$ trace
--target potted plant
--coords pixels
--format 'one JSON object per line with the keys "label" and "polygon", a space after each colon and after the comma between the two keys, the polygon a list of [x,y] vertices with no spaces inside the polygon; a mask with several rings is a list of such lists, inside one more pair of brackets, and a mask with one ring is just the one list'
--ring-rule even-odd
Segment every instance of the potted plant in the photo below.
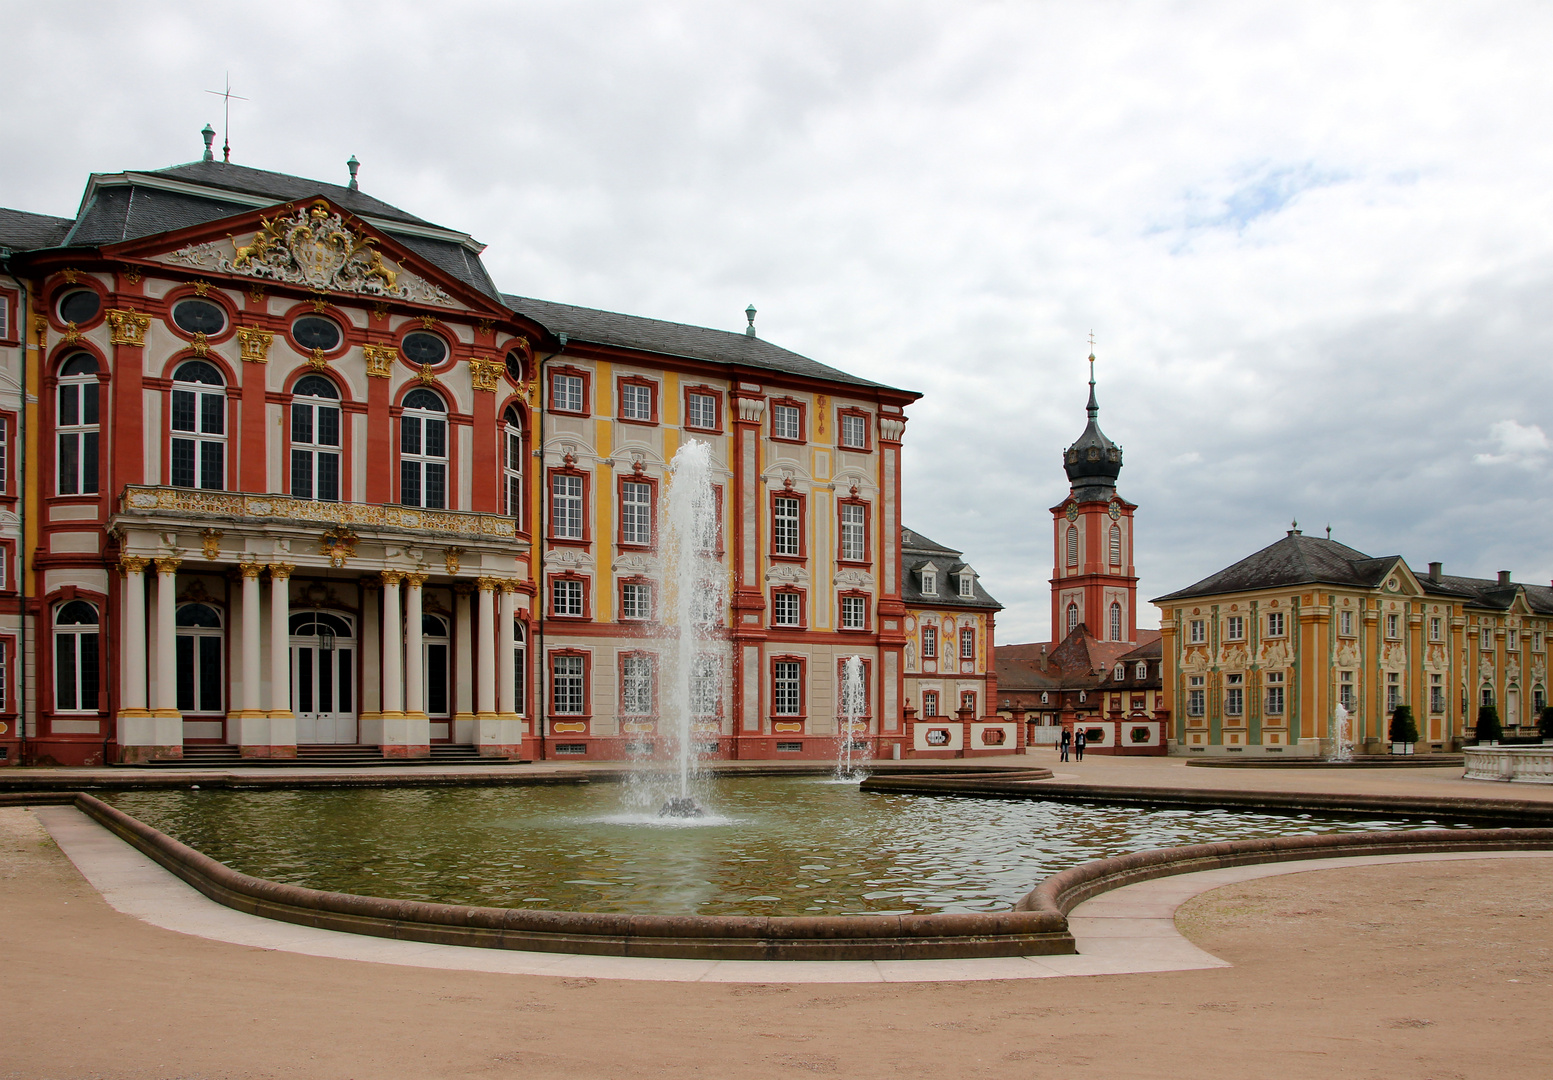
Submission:
{"label": "potted plant", "polygon": [[1502,729],[1496,707],[1492,705],[1482,705],[1479,709],[1475,732],[1477,745],[1497,745],[1502,735]]}
{"label": "potted plant", "polygon": [[1390,724],[1389,735],[1391,743],[1391,753],[1395,755],[1412,755],[1419,733],[1409,705],[1399,705],[1394,709]]}
{"label": "potted plant", "polygon": [[1553,744],[1553,705],[1543,709],[1539,718],[1538,728],[1544,744]]}

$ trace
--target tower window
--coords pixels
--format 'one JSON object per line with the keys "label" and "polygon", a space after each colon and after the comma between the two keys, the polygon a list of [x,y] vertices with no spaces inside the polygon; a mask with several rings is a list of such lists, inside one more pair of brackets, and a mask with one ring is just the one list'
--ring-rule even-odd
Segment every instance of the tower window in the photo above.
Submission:
{"label": "tower window", "polygon": [[1112,566],[1120,566],[1122,561],[1121,555],[1122,551],[1121,532],[1119,526],[1113,525],[1110,530],[1109,539],[1109,548],[1110,562]]}
{"label": "tower window", "polygon": [[1066,624],[1067,632],[1071,633],[1077,627],[1079,619],[1079,613],[1076,603],[1070,602],[1067,608],[1066,619]]}
{"label": "tower window", "polygon": [[1110,627],[1110,640],[1119,641],[1123,639],[1122,614],[1122,608],[1119,602],[1113,602],[1110,607],[1109,617]]}
{"label": "tower window", "polygon": [[1070,526],[1067,531],[1066,542],[1066,556],[1067,566],[1076,567],[1079,562],[1079,534],[1076,527]]}

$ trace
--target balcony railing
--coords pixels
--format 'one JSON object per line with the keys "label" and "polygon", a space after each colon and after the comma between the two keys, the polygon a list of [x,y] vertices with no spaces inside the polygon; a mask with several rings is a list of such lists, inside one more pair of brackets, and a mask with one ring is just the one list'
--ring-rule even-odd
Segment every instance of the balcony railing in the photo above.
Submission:
{"label": "balcony railing", "polygon": [[126,485],[120,498],[121,514],[152,517],[161,514],[213,516],[276,523],[297,522],[461,534],[489,538],[510,539],[516,536],[517,521],[514,517],[464,511],[425,509],[388,504],[371,504],[307,500],[272,494],[250,494],[161,486]]}

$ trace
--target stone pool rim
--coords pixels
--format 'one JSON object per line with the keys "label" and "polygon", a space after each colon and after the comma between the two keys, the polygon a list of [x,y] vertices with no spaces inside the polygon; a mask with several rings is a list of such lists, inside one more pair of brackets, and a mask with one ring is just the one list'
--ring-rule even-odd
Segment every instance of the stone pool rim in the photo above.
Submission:
{"label": "stone pool rim", "polygon": [[[317,890],[265,880],[238,872],[81,790],[0,794],[0,805],[71,805],[212,900],[247,914],[313,927],[402,940],[525,951],[681,959],[826,961],[947,959],[1072,954],[1077,950],[1065,916],[1079,903],[1116,888],[1155,878],[1225,867],[1345,856],[1553,849],[1553,827],[1442,829],[1363,833],[1316,834],[1222,842],[1138,852],[1084,863],[1041,881],[1008,912],[838,916],[661,916],[509,909],[401,900]],[[1301,797],[1294,801],[1318,810],[1340,809],[1405,816],[1530,821],[1553,825],[1553,805],[1450,798],[1429,800],[1402,796]],[[1304,805],[1269,805],[1269,793],[1085,788],[1086,799],[1066,790],[1059,795],[1073,801],[1163,806],[1183,804],[1290,812]],[[888,777],[897,783],[868,782],[871,789],[983,797],[1049,798],[1059,793],[1051,785],[963,775]]]}

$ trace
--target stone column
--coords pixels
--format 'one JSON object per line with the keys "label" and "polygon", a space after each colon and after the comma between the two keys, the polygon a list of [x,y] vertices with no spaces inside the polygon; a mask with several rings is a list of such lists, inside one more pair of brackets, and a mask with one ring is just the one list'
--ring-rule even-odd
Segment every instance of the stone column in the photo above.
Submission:
{"label": "stone column", "polygon": [[151,681],[150,692],[155,758],[180,758],[182,754],[182,718],[177,706],[175,622],[176,612],[176,575],[182,561],[180,557],[164,557],[155,559],[157,570],[157,591],[155,621],[156,649],[156,669]]}
{"label": "stone column", "polygon": [[[423,705],[423,655],[421,613],[422,587],[427,579],[427,574],[384,571],[384,613],[383,654],[384,704],[381,749],[386,758],[426,757],[430,754],[429,725]],[[400,619],[400,581],[407,582],[406,614]]]}
{"label": "stone column", "polygon": [[429,575],[423,573],[408,573],[406,577],[405,608],[404,682],[405,704],[404,709],[407,719],[425,719],[423,619],[423,587]]}
{"label": "stone column", "polygon": [[459,582],[454,585],[455,602],[454,621],[454,697],[453,738],[456,743],[469,744],[474,742],[473,682],[473,628],[471,620],[471,597],[476,589],[470,582]]}
{"label": "stone column", "polygon": [[522,729],[514,708],[513,634],[512,629],[515,582],[483,577],[478,580],[479,596],[479,623],[477,649],[478,684],[476,726],[476,745],[481,756],[516,758],[521,755]]}
{"label": "stone column", "polygon": [[500,599],[496,620],[496,669],[498,713],[502,720],[516,722],[518,718],[515,700],[515,637],[514,628],[516,605],[517,579],[500,581]]}
{"label": "stone column", "polygon": [[360,691],[359,736],[363,744],[380,746],[382,742],[382,623],[380,617],[380,597],[381,579],[377,574],[362,577],[359,583],[362,607],[360,625],[361,686]]}
{"label": "stone column", "polygon": [[157,744],[156,722],[148,707],[147,685],[148,673],[145,571],[150,559],[125,555],[120,557],[120,570],[124,578],[121,594],[121,679],[117,725],[120,762],[136,763],[167,755],[166,748]]}
{"label": "stone column", "polygon": [[400,585],[405,575],[398,571],[383,571],[381,576],[383,585],[382,614],[382,701],[384,722],[403,720],[404,700],[402,632],[403,627],[400,603]]}
{"label": "stone column", "polygon": [[239,567],[242,582],[241,603],[242,630],[240,664],[242,692],[238,707],[229,713],[229,721],[237,742],[244,757],[268,757],[270,747],[268,715],[262,705],[261,624],[262,591],[259,578],[265,566],[256,562],[242,562]]}
{"label": "stone column", "polygon": [[271,583],[270,635],[271,653],[269,728],[269,757],[296,757],[296,718],[291,706],[291,691],[289,609],[289,578],[295,565],[276,562],[268,564]]}
{"label": "stone column", "polygon": [[476,666],[477,672],[477,693],[476,698],[477,720],[495,720],[497,713],[496,660],[494,594],[499,582],[494,578],[483,577],[477,580],[478,594],[478,626]]}

